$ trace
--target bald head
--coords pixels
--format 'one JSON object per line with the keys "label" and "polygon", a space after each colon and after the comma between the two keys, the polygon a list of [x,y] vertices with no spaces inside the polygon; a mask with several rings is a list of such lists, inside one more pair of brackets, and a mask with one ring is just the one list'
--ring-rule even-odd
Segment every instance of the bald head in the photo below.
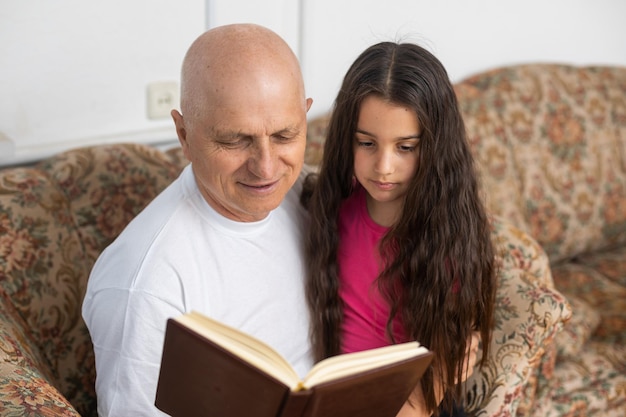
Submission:
{"label": "bald head", "polygon": [[303,108],[306,104],[301,72],[297,58],[284,40],[271,30],[254,24],[234,24],[214,28],[201,35],[190,47],[183,62],[181,86],[181,109],[188,122],[206,112],[207,106],[228,104],[230,98],[235,98],[242,95],[260,93],[269,88],[279,88],[278,84],[288,84],[295,94],[299,94]]}

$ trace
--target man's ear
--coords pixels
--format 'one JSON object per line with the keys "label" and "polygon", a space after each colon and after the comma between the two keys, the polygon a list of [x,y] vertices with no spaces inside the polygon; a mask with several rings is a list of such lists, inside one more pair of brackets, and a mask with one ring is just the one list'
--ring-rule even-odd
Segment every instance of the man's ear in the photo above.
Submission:
{"label": "man's ear", "polygon": [[189,154],[189,145],[187,139],[187,134],[186,130],[184,126],[184,119],[182,114],[175,109],[171,111],[171,115],[175,125],[176,131],[181,147],[186,158],[190,161]]}
{"label": "man's ear", "polygon": [[307,98],[306,101],[306,111],[308,112],[310,109],[313,102],[313,99],[311,98]]}

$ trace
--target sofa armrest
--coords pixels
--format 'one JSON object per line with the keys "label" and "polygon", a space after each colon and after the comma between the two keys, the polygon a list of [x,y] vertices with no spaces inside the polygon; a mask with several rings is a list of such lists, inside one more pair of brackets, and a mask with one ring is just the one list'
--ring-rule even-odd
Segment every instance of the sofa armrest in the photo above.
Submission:
{"label": "sofa armrest", "polygon": [[493,219],[493,239],[497,247],[498,282],[495,324],[490,347],[491,351],[485,367],[476,370],[466,384],[467,406],[469,414],[476,414],[480,411],[481,416],[509,416],[526,413],[536,400],[544,397],[544,388],[538,379],[539,373],[549,371],[546,367],[554,366],[553,360],[554,338],[571,315],[571,309],[566,299],[553,287],[547,256],[531,237],[500,219]]}
{"label": "sofa armrest", "polygon": [[49,373],[49,365],[34,344],[25,324],[4,293],[0,292],[0,415],[53,416],[79,417],[80,415],[67,400],[51,383],[52,377]]}
{"label": "sofa armrest", "polygon": [[504,270],[513,269],[524,270],[527,274],[524,279],[534,282],[534,284],[551,288],[555,288],[551,270],[549,257],[545,251],[536,240],[527,233],[509,222],[502,217],[497,215],[491,215],[492,235],[492,239],[497,252],[496,257],[499,268]]}
{"label": "sofa armrest", "polygon": [[80,415],[63,396],[60,392],[38,373],[38,370],[12,363],[0,363],[0,414],[3,415],[80,417]]}

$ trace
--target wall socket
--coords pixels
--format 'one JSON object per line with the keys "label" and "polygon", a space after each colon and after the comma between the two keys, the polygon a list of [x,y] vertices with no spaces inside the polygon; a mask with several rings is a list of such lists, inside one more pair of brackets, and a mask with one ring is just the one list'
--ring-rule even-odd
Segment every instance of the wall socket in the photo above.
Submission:
{"label": "wall socket", "polygon": [[147,85],[147,115],[149,119],[158,119],[169,118],[171,110],[179,106],[179,86],[177,82],[173,81],[166,81],[162,82],[154,82]]}

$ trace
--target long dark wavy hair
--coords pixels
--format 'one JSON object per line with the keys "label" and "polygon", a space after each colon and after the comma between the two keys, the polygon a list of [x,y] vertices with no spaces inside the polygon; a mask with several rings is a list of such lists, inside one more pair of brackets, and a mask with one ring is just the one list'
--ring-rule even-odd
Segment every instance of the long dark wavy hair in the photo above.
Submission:
{"label": "long dark wavy hair", "polygon": [[433,351],[435,359],[421,382],[427,408],[437,414],[434,378],[439,378],[446,393],[445,400],[447,406],[462,397],[462,384],[456,384],[463,372],[462,365],[471,332],[479,331],[482,338],[482,366],[487,356],[493,321],[495,297],[495,263],[488,219],[478,191],[477,175],[466,138],[465,128],[454,91],[446,71],[438,59],[420,46],[410,43],[381,42],[366,49],[349,68],[335,102],[329,125],[319,172],[307,179],[303,200],[312,215],[307,240],[308,272],[307,291],[312,317],[312,339],[317,360],[341,353],[342,302],[338,292],[339,286],[337,255],[339,240],[337,221],[341,204],[353,192],[355,135],[361,104],[366,97],[374,95],[395,104],[414,109],[422,129],[417,169],[405,197],[403,214],[381,240],[380,250],[387,264],[376,280],[390,308],[387,330],[389,337],[392,319],[399,315],[407,335]]}

